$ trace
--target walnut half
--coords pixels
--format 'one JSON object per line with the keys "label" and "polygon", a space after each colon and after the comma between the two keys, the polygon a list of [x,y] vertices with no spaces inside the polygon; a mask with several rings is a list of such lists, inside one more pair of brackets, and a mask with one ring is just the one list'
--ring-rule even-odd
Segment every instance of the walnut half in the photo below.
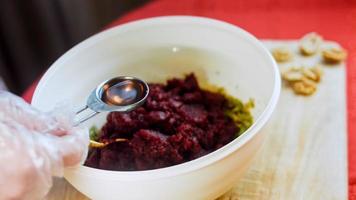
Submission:
{"label": "walnut half", "polygon": [[299,67],[292,67],[290,68],[286,71],[282,72],[282,77],[285,81],[292,82],[297,81],[301,81],[303,77],[303,74],[301,72],[301,68]]}
{"label": "walnut half", "polygon": [[330,48],[332,49],[323,50],[322,55],[324,60],[329,63],[337,63],[345,60],[347,56],[347,51],[342,48]]}
{"label": "walnut half", "polygon": [[299,47],[302,54],[308,56],[315,54],[319,49],[321,44],[322,44],[323,40],[322,36],[321,36],[314,32],[310,33],[309,33],[302,37],[300,41],[300,45]]}
{"label": "walnut half", "polygon": [[292,54],[290,50],[284,47],[279,47],[281,48],[276,48],[272,50],[272,54],[276,61],[279,62],[285,62],[289,61],[292,57]]}
{"label": "walnut half", "polygon": [[311,95],[315,93],[317,89],[317,87],[316,83],[306,78],[305,77],[302,81],[294,82],[291,86],[293,90],[296,94],[304,95],[309,96],[307,95]]}
{"label": "walnut half", "polygon": [[311,80],[316,82],[320,82],[322,74],[323,74],[321,67],[318,64],[317,66],[309,68],[304,68],[303,67],[302,72],[304,76],[305,77]]}

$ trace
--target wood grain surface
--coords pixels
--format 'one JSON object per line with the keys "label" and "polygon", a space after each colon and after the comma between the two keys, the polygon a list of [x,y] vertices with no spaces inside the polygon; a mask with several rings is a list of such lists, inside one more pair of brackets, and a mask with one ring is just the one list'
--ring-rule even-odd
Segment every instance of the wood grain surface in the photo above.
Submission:
{"label": "wood grain surface", "polygon": [[[316,93],[311,97],[296,96],[287,86],[283,86],[280,100],[276,110],[266,129],[269,133],[263,146],[250,168],[231,191],[222,196],[218,200],[337,200],[347,199],[347,147],[345,83],[345,64],[331,65],[323,64],[320,54],[308,58],[298,54],[298,43],[294,41],[279,41],[265,40],[264,43],[267,48],[286,47],[292,50],[294,54],[292,61],[280,65],[281,70],[285,69],[290,66],[301,66],[310,67],[321,63],[324,73]],[[87,198],[76,190],[63,179],[55,179],[54,185],[47,198],[51,200],[86,200]],[[338,45],[332,42],[326,42],[322,48]]]}

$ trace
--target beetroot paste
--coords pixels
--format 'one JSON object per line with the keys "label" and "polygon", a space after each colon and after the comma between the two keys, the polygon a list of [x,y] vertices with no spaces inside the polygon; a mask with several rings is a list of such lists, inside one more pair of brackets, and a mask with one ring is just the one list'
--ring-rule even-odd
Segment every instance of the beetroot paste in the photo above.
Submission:
{"label": "beetroot paste", "polygon": [[122,171],[155,169],[174,165],[189,161],[207,154],[221,147],[234,139],[239,129],[231,119],[224,114],[226,107],[227,100],[223,95],[203,90],[199,87],[196,78],[193,73],[182,79],[173,78],[167,81],[167,84],[149,84],[150,89],[150,93],[144,105],[137,109],[128,113],[123,113],[113,112],[108,115],[106,124],[102,128],[99,137],[99,141],[111,140],[117,138],[124,138],[129,139],[125,142],[113,143],[101,149],[91,149],[85,165],[91,167],[109,170],[118,170]]}

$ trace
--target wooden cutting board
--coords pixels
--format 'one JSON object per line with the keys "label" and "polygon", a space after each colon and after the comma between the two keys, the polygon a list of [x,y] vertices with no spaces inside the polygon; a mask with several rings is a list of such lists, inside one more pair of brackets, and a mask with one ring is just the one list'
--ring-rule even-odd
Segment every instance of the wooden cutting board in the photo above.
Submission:
{"label": "wooden cutting board", "polygon": [[[298,41],[286,41],[267,40],[262,41],[268,49],[279,47],[286,47],[293,51],[294,57],[291,61],[280,65],[281,70],[285,69],[290,66],[313,66],[321,63],[324,73],[322,80],[315,95],[308,97],[296,96],[288,86],[283,86],[279,103],[266,131],[268,131],[267,137],[262,148],[249,169],[232,190],[221,197],[217,200],[342,200],[347,199],[347,151],[346,110],[345,64],[331,65],[323,64],[320,54],[309,57],[301,56],[298,52]],[[55,179],[54,186],[48,196],[48,200],[86,200],[87,198],[78,192],[63,179]],[[339,45],[331,42],[326,42],[322,48]]]}

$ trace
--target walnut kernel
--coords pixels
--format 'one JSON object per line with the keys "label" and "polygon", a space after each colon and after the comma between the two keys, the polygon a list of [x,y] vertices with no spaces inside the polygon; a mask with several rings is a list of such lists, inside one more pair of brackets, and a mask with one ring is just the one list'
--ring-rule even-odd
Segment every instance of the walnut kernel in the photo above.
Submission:
{"label": "walnut kernel", "polygon": [[340,62],[345,60],[347,56],[347,51],[342,48],[330,48],[332,49],[323,50],[322,54],[325,61],[331,63],[335,63]]}
{"label": "walnut kernel", "polygon": [[309,33],[302,37],[300,41],[300,45],[299,47],[302,54],[308,56],[315,54],[319,49],[321,44],[322,44],[323,40],[322,36],[321,36],[314,32],[310,33]]}
{"label": "walnut kernel", "polygon": [[291,82],[295,81],[299,81],[302,80],[303,76],[302,72],[301,74],[300,72],[300,68],[296,67],[293,67],[291,68],[286,71],[282,72],[282,78],[287,81]]}
{"label": "walnut kernel", "polygon": [[305,77],[313,81],[318,82],[321,80],[322,72],[322,70],[320,66],[316,66],[314,67],[308,68],[304,68],[303,67],[302,72],[304,76]]}
{"label": "walnut kernel", "polygon": [[286,48],[282,47],[278,48],[276,48],[272,50],[272,54],[276,61],[279,62],[284,62],[288,61],[292,58],[292,54],[290,50]]}
{"label": "walnut kernel", "polygon": [[317,89],[315,82],[312,81],[308,79],[303,79],[303,81],[299,81],[292,84],[293,91],[297,94],[306,95],[306,96],[314,94]]}

